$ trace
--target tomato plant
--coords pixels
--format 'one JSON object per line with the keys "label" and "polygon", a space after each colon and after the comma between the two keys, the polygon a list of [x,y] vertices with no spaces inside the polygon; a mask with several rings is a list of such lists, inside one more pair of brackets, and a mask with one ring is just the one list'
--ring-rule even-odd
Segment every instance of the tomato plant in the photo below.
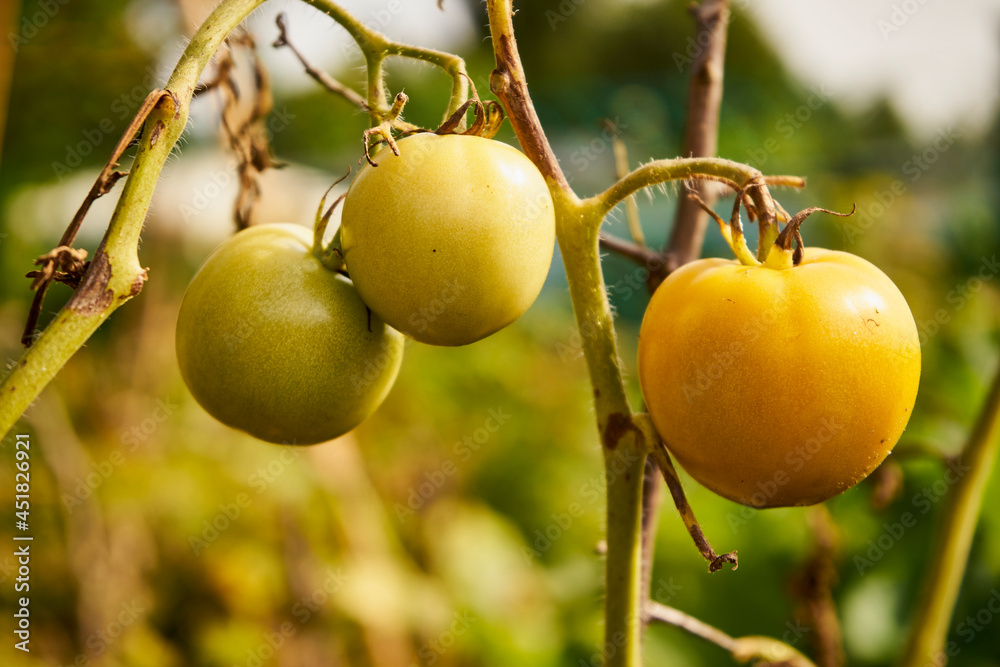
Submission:
{"label": "tomato plant", "polygon": [[185,382],[198,402],[218,420],[266,441],[289,444],[312,444],[332,439],[354,428],[376,410],[391,388],[402,359],[403,338],[368,311],[348,278],[325,268],[311,250],[311,234],[303,227],[286,224],[268,224],[241,231],[220,245],[206,261],[187,288],[178,317],[176,342],[178,362]]}
{"label": "tomato plant", "polygon": [[453,346],[475,342],[503,328],[521,316],[537,298],[548,272],[554,248],[555,226],[553,207],[547,185],[536,167],[521,153],[508,145],[484,137],[422,133],[398,141],[399,156],[385,148],[374,156],[375,166],[365,165],[355,178],[345,199],[341,228],[343,252],[348,271],[364,301],[388,324],[422,343]]}
{"label": "tomato plant", "polygon": [[920,349],[916,325],[904,297],[889,278],[871,263],[848,253],[808,247],[798,265],[793,264],[791,253],[775,246],[764,264],[712,258],[691,262],[670,275],[654,293],[643,320],[638,346],[640,383],[651,417],[669,450],[697,481],[730,500],[757,507],[815,504],[840,493],[862,480],[880,464],[901,436],[914,406],[920,372]]}
{"label": "tomato plant", "polygon": [[[265,440],[305,444],[337,437],[375,411],[397,375],[404,334],[426,343],[453,346],[475,342],[517,319],[540,293],[557,239],[578,332],[571,347],[586,361],[605,486],[604,538],[604,641],[588,664],[628,667],[643,665],[643,633],[649,620],[674,625],[715,643],[738,660],[812,665],[792,644],[755,635],[733,637],[665,604],[652,580],[661,475],[692,540],[713,572],[736,562],[735,551],[716,555],[698,524],[672,463],[671,453],[701,482],[728,498],[759,507],[817,503],[856,483],[884,459],[906,426],[920,372],[919,342],[906,303],[886,276],[858,257],[819,249],[792,251],[803,216],[789,216],[770,196],[769,185],[805,187],[803,178],[765,175],[758,168],[715,157],[729,2],[708,0],[693,7],[700,51],[690,62],[691,97],[682,159],[651,160],[632,169],[618,130],[608,134],[618,176],[604,191],[581,197],[558,160],[566,138],[551,143],[532,103],[514,34],[512,0],[486,0],[494,64],[488,83],[498,101],[480,102],[461,57],[396,41],[354,18],[333,0],[305,0],[344,28],[364,56],[363,91],[326,76],[292,46],[281,15],[274,47],[288,46],[314,79],[367,114],[370,126],[357,132],[367,158],[379,142],[387,145],[358,175],[347,193],[339,237],[320,248],[330,214],[318,216],[311,244],[303,228],[264,225],[239,233],[216,250],[191,284],[180,311],[176,342],[182,376],[199,402],[218,419]],[[165,87],[149,92],[57,245],[36,260],[24,340],[31,347],[0,384],[0,433],[6,433],[57,372],[117,308],[140,294],[147,276],[139,257],[139,238],[158,177],[184,131],[194,94],[222,94],[222,126],[238,170],[237,226],[253,224],[262,171],[280,164],[270,157],[272,95],[263,62],[252,54],[254,100],[238,82],[233,49],[256,51],[258,42],[238,27],[264,0],[222,0],[193,35]],[[449,557],[456,543],[435,530],[401,531],[384,520],[384,501],[367,492],[361,460],[335,448],[311,452],[322,490],[338,500],[335,522],[360,521],[373,540],[347,529],[315,531],[345,537],[316,558],[353,569],[351,589],[330,593],[325,611],[343,612],[367,639],[343,643],[393,648],[371,664],[419,655],[422,661],[467,662],[425,650],[445,635],[435,596],[421,579]],[[907,647],[907,667],[919,665],[943,650],[1000,430],[1000,375],[962,454],[971,461],[942,510],[942,533]],[[602,266],[601,247],[638,261],[651,284],[666,279],[650,304],[639,342],[639,378],[651,415],[634,410]],[[836,545],[831,512],[811,511],[816,550],[803,565],[802,611],[823,665],[835,665],[841,635],[832,593]],[[452,82],[443,124],[433,133],[402,118],[406,94],[390,94],[385,62],[401,56],[443,69]],[[726,234],[740,263],[706,259],[683,267],[700,254],[705,219],[692,203],[717,196],[708,180],[738,192],[734,221]],[[680,179],[689,184],[664,249],[647,246],[634,195]],[[87,210],[121,180],[124,185],[106,234],[92,256],[73,244]],[[283,602],[308,592],[311,567],[289,521],[287,594],[266,596]],[[492,568],[506,560],[454,557],[491,572],[457,579],[455,603],[474,596],[466,582],[522,580],[536,590],[545,580]],[[56,281],[71,286],[75,293],[39,335],[36,330],[47,288]],[[761,229],[758,253],[751,256],[736,222],[744,202]],[[313,649],[312,637],[335,638],[343,623],[319,613],[301,643]],[[445,459],[416,508],[428,507],[458,466]],[[631,241],[607,235],[606,220],[624,203]],[[523,151],[490,140],[505,113]],[[253,619],[263,627],[287,627],[285,608]],[[552,513],[561,536],[582,506],[571,502],[569,512]],[[70,454],[54,482],[65,487],[76,456]],[[494,433],[488,422],[473,431],[477,447]],[[500,541],[464,533],[502,556]],[[381,599],[392,588],[412,609]],[[695,584],[677,602],[687,606],[702,587]],[[608,108],[648,98],[629,93]],[[224,572],[245,581],[226,555]],[[202,72],[223,44],[210,77]],[[527,555],[527,575],[541,549]],[[406,532],[420,537],[398,549]],[[118,169],[134,146],[127,173]],[[376,579],[367,576],[370,563],[379,563]],[[219,505],[228,527],[230,504]],[[94,527],[96,513],[79,513]]]}

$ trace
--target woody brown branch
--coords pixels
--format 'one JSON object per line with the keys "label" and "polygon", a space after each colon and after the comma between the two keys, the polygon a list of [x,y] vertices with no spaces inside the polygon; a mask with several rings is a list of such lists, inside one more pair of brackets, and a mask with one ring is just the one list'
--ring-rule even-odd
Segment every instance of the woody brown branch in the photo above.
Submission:
{"label": "woody brown branch", "polygon": [[[682,155],[694,157],[711,157],[717,154],[719,114],[723,91],[723,79],[727,34],[730,13],[728,0],[708,0],[690,8],[696,23],[696,43],[705,45],[692,61],[689,89],[686,132]],[[697,258],[700,254],[709,218],[694,201],[682,196],[679,200],[674,224],[666,248],[667,261],[659,273],[657,284],[678,267]],[[701,183],[695,183],[695,191],[710,207],[715,199],[715,191]]]}

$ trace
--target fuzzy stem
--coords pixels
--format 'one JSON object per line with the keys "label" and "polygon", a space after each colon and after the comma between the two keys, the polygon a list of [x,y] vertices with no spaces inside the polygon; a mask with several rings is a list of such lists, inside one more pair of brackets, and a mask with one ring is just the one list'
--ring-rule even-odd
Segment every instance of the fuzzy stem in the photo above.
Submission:
{"label": "fuzzy stem", "polygon": [[641,494],[645,454],[644,445],[632,421],[632,414],[626,397],[611,311],[604,285],[599,253],[599,229],[606,212],[597,201],[580,201],[571,190],[549,144],[530,99],[513,32],[511,0],[488,0],[487,6],[497,68],[491,74],[491,88],[503,104],[523,150],[545,177],[554,201],[557,238],[564,263],[578,327],[583,332],[582,345],[594,393],[597,420],[604,451],[608,509],[605,614],[605,666],[610,667],[638,667],[641,663],[640,633],[642,625]]}
{"label": "fuzzy stem", "polygon": [[0,435],[6,434],[32,402],[68,360],[115,310],[138,293],[145,279],[145,271],[139,263],[137,251],[139,238],[152,195],[161,170],[186,124],[190,102],[201,73],[228,34],[264,0],[226,0],[215,9],[192,38],[166,86],[166,93],[147,118],[136,156],[106,233],[78,290],[36,341],[23,355],[0,386]]}
{"label": "fuzzy stem", "polygon": [[[707,175],[739,184],[744,184],[752,182],[763,183],[764,178],[759,170],[737,162],[721,158],[702,158],[697,157],[659,160],[653,161],[639,167],[618,181],[604,192],[591,198],[601,209],[605,215],[630,195],[642,189],[671,180],[694,179]],[[753,187],[748,191],[761,211],[761,217],[769,216],[774,221],[774,205],[766,187]]]}
{"label": "fuzzy stem", "polygon": [[946,505],[932,564],[926,580],[922,603],[917,608],[917,615],[913,622],[901,667],[925,667],[929,665],[943,665],[946,660],[944,650],[955,605],[967,564],[970,547],[981,509],[987,484],[1000,446],[1000,369],[998,369],[988,396],[956,467],[958,479]]}
{"label": "fuzzy stem", "polygon": [[366,62],[368,90],[366,100],[375,126],[387,118],[390,108],[384,84],[384,63],[387,56],[393,55],[422,60],[442,68],[452,78],[452,90],[445,118],[449,117],[468,99],[468,81],[464,60],[455,55],[435,50],[395,42],[379,32],[369,27],[331,0],[304,0],[329,16],[346,30],[362,51]]}

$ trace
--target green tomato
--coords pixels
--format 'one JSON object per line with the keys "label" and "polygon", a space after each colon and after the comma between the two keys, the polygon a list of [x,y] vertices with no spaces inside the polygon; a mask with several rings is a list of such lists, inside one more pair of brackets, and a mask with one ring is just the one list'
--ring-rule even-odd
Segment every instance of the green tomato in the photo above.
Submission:
{"label": "green tomato", "polygon": [[363,166],[349,189],[344,205],[341,227],[342,248],[349,273],[365,303],[388,324],[416,340],[429,344],[455,346],[476,342],[513,322],[528,309],[540,292],[551,263],[555,239],[554,210],[546,182],[535,166],[519,151],[503,143],[479,137],[422,133],[398,141],[399,156],[384,148],[373,158],[378,167]]}
{"label": "green tomato", "polygon": [[326,269],[311,252],[311,232],[292,224],[267,224],[240,231],[217,248],[194,277],[183,298],[177,322],[176,349],[182,377],[197,401],[218,420],[266,441],[287,444],[312,444],[332,439],[353,429],[375,411],[391,388],[401,362],[404,338],[370,313],[347,277]]}

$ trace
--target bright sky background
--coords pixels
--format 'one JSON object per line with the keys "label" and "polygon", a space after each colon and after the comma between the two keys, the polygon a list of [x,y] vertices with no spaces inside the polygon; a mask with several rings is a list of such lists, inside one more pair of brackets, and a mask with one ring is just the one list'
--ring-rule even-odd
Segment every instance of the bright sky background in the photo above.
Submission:
{"label": "bright sky background", "polygon": [[796,0],[733,0],[735,6],[749,10],[795,76],[808,85],[824,84],[833,91],[833,101],[849,109],[862,109],[881,96],[887,96],[916,137],[925,139],[950,124],[963,125],[970,135],[984,130],[996,112],[1000,96],[1000,0],[842,0],[821,2]]}

